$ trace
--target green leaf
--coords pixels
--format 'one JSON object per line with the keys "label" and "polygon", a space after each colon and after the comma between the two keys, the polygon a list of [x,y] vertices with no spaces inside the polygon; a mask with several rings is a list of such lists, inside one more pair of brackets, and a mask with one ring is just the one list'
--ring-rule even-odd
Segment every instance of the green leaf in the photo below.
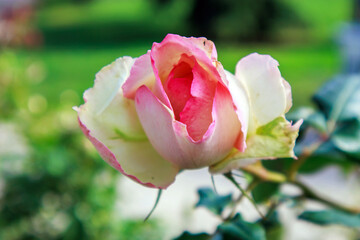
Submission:
{"label": "green leaf", "polygon": [[187,231],[186,231],[182,233],[182,235],[174,239],[175,240],[209,240],[213,239],[211,235],[209,235],[206,233],[200,233],[194,234]]}
{"label": "green leaf", "polygon": [[328,119],[336,122],[337,121],[347,120],[355,118],[360,118],[360,110],[359,106],[360,102],[360,75],[339,75],[332,80],[326,83],[315,95],[313,99],[328,118]]}
{"label": "green leaf", "polygon": [[275,210],[269,215],[271,216],[267,216],[266,220],[262,221],[262,225],[263,225],[266,232],[266,239],[269,240],[274,240],[283,239],[284,228],[283,227],[280,221],[278,216],[278,212]]}
{"label": "green leaf", "polygon": [[337,210],[325,210],[321,211],[306,211],[302,213],[298,218],[304,220],[321,225],[337,224],[344,225],[350,227],[360,227],[360,214],[354,215],[356,214],[351,214],[347,213]]}
{"label": "green leaf", "polygon": [[261,182],[263,183],[259,183],[252,191],[252,195],[255,201],[255,202],[259,203],[267,201],[270,197],[277,193],[279,188],[279,184],[278,183],[266,182]]}
{"label": "green leaf", "polygon": [[347,121],[341,124],[338,128],[334,133],[332,137],[332,139],[337,148],[342,151],[354,157],[359,158],[360,158],[360,118],[351,121]]}
{"label": "green leaf", "polygon": [[223,235],[223,239],[226,240],[230,239],[249,240],[264,240],[266,239],[265,235],[265,231],[264,229],[260,224],[256,223],[252,223],[244,221],[241,215],[238,213],[235,217],[228,222],[225,222],[218,226],[218,232],[219,232]]}
{"label": "green leaf", "polygon": [[293,121],[297,121],[301,119],[307,119],[310,115],[314,113],[316,111],[313,108],[309,107],[301,107],[286,114],[286,118]]}
{"label": "green leaf", "polygon": [[203,206],[207,208],[212,212],[220,216],[222,212],[226,206],[232,202],[232,194],[227,195],[223,196],[217,194],[210,188],[202,188],[198,190],[199,198],[199,200],[197,204],[196,203],[196,207]]}
{"label": "green leaf", "polygon": [[321,132],[327,132],[327,124],[326,119],[324,114],[320,112],[315,112],[309,116],[306,120],[306,123]]}
{"label": "green leaf", "polygon": [[328,119],[329,132],[333,132],[331,139],[336,147],[339,150],[353,157],[360,159],[360,91],[360,75],[340,75],[325,85],[314,97],[315,102],[316,102],[326,115]]}

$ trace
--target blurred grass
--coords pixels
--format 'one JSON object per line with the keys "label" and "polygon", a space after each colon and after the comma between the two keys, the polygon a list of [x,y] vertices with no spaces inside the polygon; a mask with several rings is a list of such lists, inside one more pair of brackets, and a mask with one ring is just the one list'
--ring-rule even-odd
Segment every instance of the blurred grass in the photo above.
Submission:
{"label": "blurred grass", "polygon": [[[160,11],[148,1],[142,0],[125,1],[104,0],[94,1],[87,4],[76,4],[63,3],[40,9],[38,16],[38,25],[44,32],[47,44],[43,49],[32,51],[18,51],[18,55],[43,61],[47,70],[46,80],[33,87],[32,91],[44,95],[48,101],[50,106],[58,104],[61,93],[72,88],[80,97],[84,90],[92,86],[95,73],[118,57],[126,55],[136,57],[140,56],[150,49],[153,41],[159,41],[171,29],[177,29],[181,35],[183,22],[186,17],[185,11],[190,7],[183,1],[175,1],[162,7]],[[292,34],[296,37],[300,35],[300,42],[292,44],[228,44],[215,42],[218,49],[219,59],[223,64],[225,68],[233,72],[236,62],[241,58],[252,52],[258,52],[264,54],[269,54],[279,61],[282,74],[290,83],[293,89],[294,107],[311,104],[309,98],[323,82],[339,71],[341,62],[335,45],[332,40],[337,26],[350,18],[351,6],[351,0],[314,1],[284,0],[287,4],[291,5],[308,26],[306,30],[298,29],[284,29],[278,33],[280,37],[287,34]],[[98,37],[102,39],[104,44],[93,45]],[[60,48],[55,42],[63,44]],[[122,40],[117,42],[113,39]]]}
{"label": "blurred grass", "polygon": [[332,76],[340,70],[340,63],[339,54],[335,45],[331,43],[326,44],[290,45],[261,45],[232,47],[220,45],[218,50],[219,54],[219,60],[223,63],[224,67],[233,72],[236,64],[239,58],[251,53],[256,52],[263,54],[269,54],[279,62],[282,75],[290,84],[292,89],[294,108],[304,105],[311,105],[311,97],[316,90],[326,81]]}
{"label": "blurred grass", "polygon": [[134,0],[130,1],[124,0],[100,0],[92,1],[86,4],[79,4],[61,3],[54,6],[40,8],[37,15],[37,23],[47,41],[47,44],[62,46],[66,45],[83,47],[88,45],[95,46],[111,44],[116,45],[123,41],[132,42],[137,39],[146,38],[156,39],[175,29],[180,34],[185,32],[185,24],[186,13],[191,5],[186,1],[181,1],[177,0],[165,5],[158,6],[151,1],[141,0]]}
{"label": "blurred grass", "polygon": [[41,10],[38,15],[38,19],[42,26],[57,28],[78,25],[83,24],[81,25],[98,24],[119,21],[126,21],[141,20],[149,16],[149,12],[145,10],[150,7],[149,2],[139,0],[125,1],[114,1],[105,0],[101,1],[94,1],[87,4],[80,4],[76,5],[72,3],[64,3],[51,6]]}
{"label": "blurred grass", "polygon": [[333,0],[329,1],[325,0],[310,1],[296,0],[283,0],[288,4],[294,8],[297,13],[305,22],[308,25],[309,29],[308,33],[310,38],[313,40],[322,41],[327,40],[330,38],[335,37],[335,33],[343,22],[351,21],[353,12],[353,0]]}

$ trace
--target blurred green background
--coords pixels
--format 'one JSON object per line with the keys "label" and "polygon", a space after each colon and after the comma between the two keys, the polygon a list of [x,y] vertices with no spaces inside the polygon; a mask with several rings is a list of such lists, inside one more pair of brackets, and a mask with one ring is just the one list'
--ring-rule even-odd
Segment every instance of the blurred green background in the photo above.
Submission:
{"label": "blurred green background", "polygon": [[293,90],[294,109],[303,105],[311,105],[310,97],[322,84],[341,69],[341,60],[336,41],[336,33],[341,24],[352,19],[352,0],[314,1],[290,0],[226,0],[222,1],[210,0],[53,0],[41,1],[1,0],[0,5],[0,187],[0,239],[161,239],[165,224],[155,219],[146,222],[123,219],[120,213],[114,213],[115,201],[121,197],[114,186],[120,175],[103,162],[77,126],[76,113],[70,108],[82,104],[82,92],[93,85],[94,75],[104,66],[124,55],[138,57],[150,49],[153,42],[160,42],[168,32],[188,36],[205,36],[215,42],[220,60],[226,69],[233,72],[237,61],[248,54],[254,52],[271,55],[278,60],[283,77],[289,81]]}

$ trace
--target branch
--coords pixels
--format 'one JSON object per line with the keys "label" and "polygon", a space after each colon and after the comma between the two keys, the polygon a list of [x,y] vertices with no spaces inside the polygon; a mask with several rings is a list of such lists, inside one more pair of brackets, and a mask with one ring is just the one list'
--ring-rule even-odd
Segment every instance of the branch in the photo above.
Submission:
{"label": "branch", "polygon": [[261,162],[262,161],[257,161],[256,163],[242,167],[241,170],[243,170],[251,174],[264,181],[275,182],[281,183],[286,181],[286,177],[282,174],[277,172],[269,171],[268,169],[264,168]]}
{"label": "branch", "polygon": [[[246,194],[241,194],[234,202],[233,208],[232,209],[229,215],[226,219],[229,220],[234,217],[236,213],[236,209],[237,205],[241,203],[242,200],[245,195]],[[245,190],[245,193],[248,195],[261,181],[260,179],[256,178],[254,178],[249,184]],[[254,204],[256,204],[255,202]]]}
{"label": "branch", "polygon": [[297,161],[296,159],[291,166],[288,173],[288,177],[289,181],[295,181],[297,175],[300,168],[313,153],[326,141],[328,140],[328,135],[324,136],[322,136],[319,140],[313,143],[309,146],[305,148],[299,157]]}
{"label": "branch", "polygon": [[[257,211],[263,220],[265,218],[261,211],[259,209],[256,203],[252,197],[251,197],[247,194],[247,190],[244,190],[236,181],[233,177],[231,172],[227,173],[223,175],[228,179],[239,189],[243,196],[245,196],[254,206]],[[248,189],[251,185],[251,188],[253,188],[259,183],[254,184],[250,183],[252,184],[249,184]],[[240,195],[240,200],[238,201],[241,201],[242,197]]]}
{"label": "branch", "polygon": [[350,213],[355,214],[360,214],[360,208],[349,207],[345,206],[339,204],[328,200],[322,197],[317,194],[312,190],[302,183],[298,181],[294,181],[290,183],[292,183],[302,189],[304,196],[308,198],[325,204],[332,208]]}

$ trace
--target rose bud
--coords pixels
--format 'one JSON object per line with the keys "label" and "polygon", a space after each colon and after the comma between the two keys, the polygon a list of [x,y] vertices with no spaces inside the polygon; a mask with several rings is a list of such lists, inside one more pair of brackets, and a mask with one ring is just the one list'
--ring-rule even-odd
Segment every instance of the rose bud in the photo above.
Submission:
{"label": "rose bud", "polygon": [[96,76],[94,87],[84,93],[85,104],[76,109],[81,129],[94,145],[104,160],[123,174],[146,186],[158,188],[165,188],[172,183],[180,170],[210,167],[211,172],[226,172],[261,159],[271,159],[281,157],[295,157],[293,150],[301,121],[293,125],[285,119],[285,114],[291,106],[291,90],[289,84],[281,77],[277,61],[266,55],[252,54],[240,60],[237,65],[235,75],[225,70],[217,59],[217,54],[214,43],[204,38],[187,38],[169,33],[161,43],[154,43],[150,51],[138,58],[124,57],[103,68]]}

